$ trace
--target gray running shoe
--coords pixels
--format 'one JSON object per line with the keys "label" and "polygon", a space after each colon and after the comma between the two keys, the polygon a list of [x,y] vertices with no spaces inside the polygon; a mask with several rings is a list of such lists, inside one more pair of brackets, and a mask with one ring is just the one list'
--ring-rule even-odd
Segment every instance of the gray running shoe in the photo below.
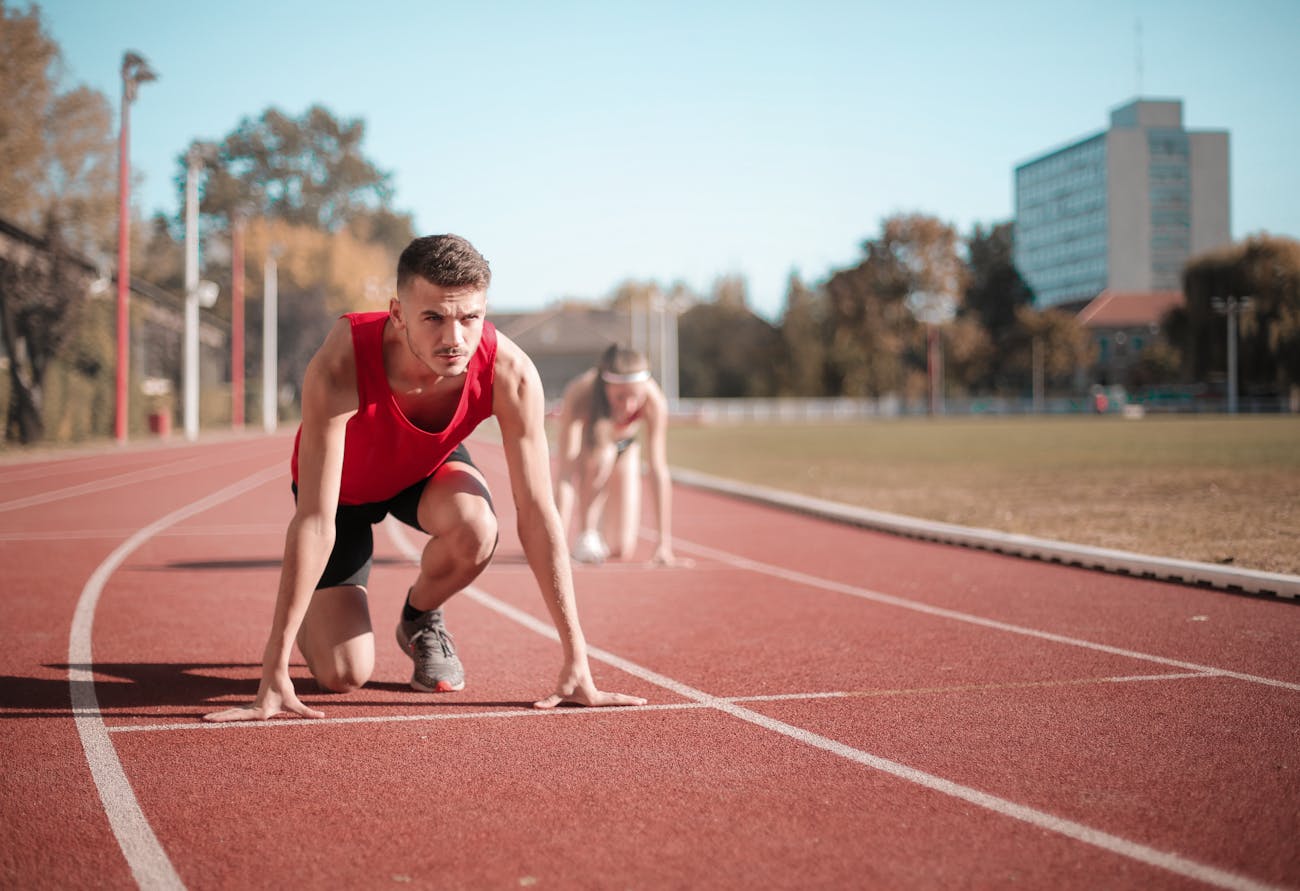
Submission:
{"label": "gray running shoe", "polygon": [[455,651],[453,640],[444,623],[442,608],[426,612],[414,621],[399,621],[396,631],[397,643],[414,661],[414,669],[410,685],[413,689],[423,692],[455,692],[464,689],[465,679],[463,667]]}

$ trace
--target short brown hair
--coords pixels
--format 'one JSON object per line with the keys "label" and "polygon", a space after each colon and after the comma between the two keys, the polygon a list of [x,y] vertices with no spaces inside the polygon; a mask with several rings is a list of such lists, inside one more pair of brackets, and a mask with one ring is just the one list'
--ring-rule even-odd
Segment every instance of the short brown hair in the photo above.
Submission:
{"label": "short brown hair", "polygon": [[397,265],[397,289],[402,289],[412,278],[417,276],[442,287],[471,287],[477,290],[486,290],[490,284],[491,273],[488,261],[465,239],[452,233],[415,238],[402,252]]}

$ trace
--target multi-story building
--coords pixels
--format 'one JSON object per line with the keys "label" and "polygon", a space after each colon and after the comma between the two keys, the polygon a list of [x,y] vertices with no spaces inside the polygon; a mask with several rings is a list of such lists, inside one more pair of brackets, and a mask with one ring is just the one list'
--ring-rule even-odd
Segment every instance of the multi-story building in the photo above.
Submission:
{"label": "multi-story building", "polygon": [[1033,290],[1038,307],[1080,307],[1107,289],[1126,291],[1181,290],[1181,269],[1191,255],[1230,242],[1228,135],[1226,131],[1189,131],[1183,126],[1181,100],[1137,100],[1111,111],[1110,128],[1029,160],[1015,168],[1015,258],[1018,269]]}

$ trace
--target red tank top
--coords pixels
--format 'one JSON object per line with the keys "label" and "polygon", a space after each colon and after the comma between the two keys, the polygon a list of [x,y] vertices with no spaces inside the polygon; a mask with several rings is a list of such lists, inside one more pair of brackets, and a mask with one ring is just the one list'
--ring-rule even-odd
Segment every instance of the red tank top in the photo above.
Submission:
{"label": "red tank top", "polygon": [[[351,326],[357,376],[358,411],[347,423],[339,503],[352,505],[384,501],[417,482],[430,476],[480,423],[492,414],[494,372],[497,338],[494,326],[485,319],[479,346],[468,364],[460,399],[449,423],[440,432],[430,432],[413,425],[398,408],[387,379],[383,356],[383,338],[388,312],[346,313]],[[301,425],[295,439],[291,465],[293,479],[297,483]]]}

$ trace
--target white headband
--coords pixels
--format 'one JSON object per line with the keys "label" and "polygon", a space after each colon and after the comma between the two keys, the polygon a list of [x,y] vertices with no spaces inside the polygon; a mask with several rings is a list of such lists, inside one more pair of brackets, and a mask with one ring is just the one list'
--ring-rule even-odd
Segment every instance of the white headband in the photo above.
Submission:
{"label": "white headband", "polygon": [[626,384],[642,382],[650,379],[651,375],[649,369],[643,369],[638,371],[624,374],[620,374],[609,371],[602,371],[600,374],[602,380],[607,383],[614,384]]}

